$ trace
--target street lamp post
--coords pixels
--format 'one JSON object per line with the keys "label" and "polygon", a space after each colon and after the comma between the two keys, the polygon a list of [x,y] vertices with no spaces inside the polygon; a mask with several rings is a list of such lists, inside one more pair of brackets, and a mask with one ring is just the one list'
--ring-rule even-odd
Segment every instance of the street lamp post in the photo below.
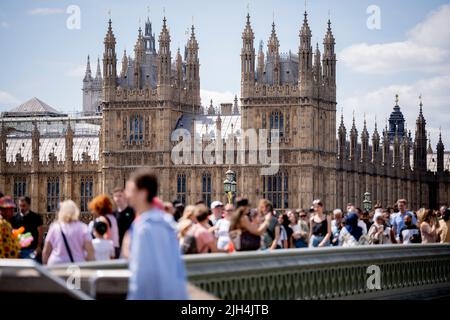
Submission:
{"label": "street lamp post", "polygon": [[372,207],[371,194],[372,193],[366,192],[364,194],[363,206],[364,210],[368,212],[371,211]]}
{"label": "street lamp post", "polygon": [[235,172],[230,169],[226,172],[226,178],[223,183],[224,185],[224,191],[228,198],[228,202],[229,204],[233,203],[234,198],[236,194],[237,189],[236,176]]}

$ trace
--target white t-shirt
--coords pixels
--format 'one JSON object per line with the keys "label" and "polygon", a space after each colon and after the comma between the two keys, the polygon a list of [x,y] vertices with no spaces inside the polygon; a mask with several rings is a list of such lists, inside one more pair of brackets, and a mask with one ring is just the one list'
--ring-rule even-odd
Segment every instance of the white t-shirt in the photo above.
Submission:
{"label": "white t-shirt", "polygon": [[221,219],[217,221],[216,225],[217,229],[216,231],[216,235],[218,239],[217,243],[217,247],[220,249],[224,249],[228,244],[230,240],[229,235],[230,221],[226,219]]}
{"label": "white t-shirt", "polygon": [[362,234],[365,235],[367,234],[367,226],[365,222],[361,220],[358,220],[358,226],[362,228]]}
{"label": "white t-shirt", "polygon": [[94,249],[95,257],[96,261],[99,261],[110,260],[112,256],[114,256],[115,252],[112,240],[100,239],[97,238],[92,240],[92,242]]}
{"label": "white t-shirt", "polygon": [[[108,218],[106,220],[111,224],[110,228],[111,236],[111,240],[113,241],[113,245],[115,248],[119,248],[119,233],[117,221],[116,217],[112,214],[108,214],[104,217]],[[93,228],[95,220],[94,220],[90,222],[88,226],[89,230],[90,233],[93,234]],[[108,226],[109,228],[109,224],[108,222]]]}
{"label": "white t-shirt", "polygon": [[282,225],[280,225],[280,236],[277,245],[278,245],[282,248],[284,248],[284,241],[288,240],[287,237],[287,233],[284,226]]}

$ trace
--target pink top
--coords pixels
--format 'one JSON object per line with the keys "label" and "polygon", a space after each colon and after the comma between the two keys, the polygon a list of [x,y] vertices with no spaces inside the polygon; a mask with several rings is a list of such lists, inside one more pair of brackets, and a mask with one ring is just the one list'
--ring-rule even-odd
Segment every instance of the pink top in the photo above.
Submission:
{"label": "pink top", "polygon": [[86,254],[84,250],[85,241],[91,241],[91,237],[88,231],[87,225],[81,222],[77,221],[70,223],[54,223],[51,225],[47,235],[45,241],[50,243],[52,247],[52,251],[48,260],[48,265],[52,265],[66,263],[71,263],[70,258],[65,246],[61,231],[61,226],[65,235],[74,260],[76,262],[81,262],[85,261]]}
{"label": "pink top", "polygon": [[208,245],[210,242],[215,240],[214,235],[210,232],[205,227],[198,223],[197,223],[193,225],[193,231],[192,229],[193,234],[196,239],[197,243],[197,247],[198,253],[208,253],[209,247]]}

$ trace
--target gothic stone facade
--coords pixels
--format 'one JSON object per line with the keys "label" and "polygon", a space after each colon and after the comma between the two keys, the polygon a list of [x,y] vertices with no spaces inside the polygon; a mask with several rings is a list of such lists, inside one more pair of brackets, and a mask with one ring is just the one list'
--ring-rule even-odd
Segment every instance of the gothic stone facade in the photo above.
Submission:
{"label": "gothic stone facade", "polygon": [[[226,171],[230,168],[236,172],[238,195],[248,197],[253,205],[262,196],[271,199],[278,209],[309,207],[313,199],[322,198],[328,210],[344,206],[349,201],[361,206],[363,193],[370,191],[374,202],[379,202],[384,206],[391,205],[399,198],[408,198],[411,208],[450,203],[450,174],[444,167],[444,148],[441,139],[437,146],[437,170],[427,170],[426,126],[421,103],[414,141],[404,130],[402,120],[396,109],[390,129],[384,129],[381,140],[377,130],[373,133],[371,146],[365,123],[360,142],[354,121],[348,140],[343,120],[336,130],[336,66],[335,41],[329,21],[323,42],[323,54],[311,44],[311,34],[306,13],[299,34],[299,46],[297,54],[280,52],[274,23],[265,54],[261,43],[257,55],[249,14],[242,34],[240,111],[236,100],[234,106],[225,103],[219,113],[212,105],[205,111],[200,102],[200,88],[198,46],[193,26],[182,58],[179,49],[172,63],[170,35],[165,17],[156,52],[154,35],[151,31],[151,23],[147,21],[144,34],[139,30],[133,59],[124,52],[121,73],[117,73],[116,41],[110,20],[104,41],[103,76],[97,71],[96,80],[91,77],[88,63],[82,94],[91,97],[84,100],[86,114],[96,109],[98,84],[102,84],[101,115],[98,135],[86,137],[82,131],[72,129],[70,122],[65,121],[64,133],[57,138],[63,147],[60,155],[52,148],[42,151],[42,145],[50,139],[35,126],[24,144],[28,144],[30,148],[29,156],[23,158],[21,147],[11,150],[12,140],[3,120],[0,136],[0,190],[18,196],[24,193],[31,195],[35,210],[42,212],[54,211],[56,201],[69,198],[74,199],[85,211],[87,201],[95,194],[110,193],[113,188],[124,185],[130,173],[137,168],[145,166],[155,169],[159,173],[161,197],[166,200],[180,199],[189,204],[202,199],[208,202],[215,199],[227,200],[222,190]],[[193,136],[201,135],[205,146],[209,140],[237,136],[248,129],[278,129],[280,133],[280,170],[275,176],[261,176],[259,164],[199,163],[175,165],[170,156],[176,142],[170,140],[173,130],[181,128],[188,130]],[[74,151],[74,139],[86,143],[78,151]],[[194,126],[194,122],[200,122],[201,131]]]}

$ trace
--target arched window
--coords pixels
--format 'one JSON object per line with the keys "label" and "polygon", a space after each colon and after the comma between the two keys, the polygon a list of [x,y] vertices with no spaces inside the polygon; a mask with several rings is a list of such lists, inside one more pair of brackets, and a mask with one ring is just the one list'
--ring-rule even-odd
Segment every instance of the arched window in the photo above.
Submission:
{"label": "arched window", "polygon": [[14,180],[14,188],[13,193],[14,199],[16,202],[19,198],[27,195],[27,188],[26,177],[15,177]]}
{"label": "arched window", "polygon": [[282,137],[283,137],[284,131],[284,118],[283,113],[278,111],[275,111],[271,113],[270,118],[270,129],[278,129],[279,131],[279,136]]}
{"label": "arched window", "polygon": [[47,212],[55,212],[58,210],[60,199],[60,182],[59,177],[49,177],[47,180]]}
{"label": "arched window", "polygon": [[267,199],[273,203],[274,208],[279,209],[285,209],[289,208],[289,200],[288,195],[289,191],[288,176],[286,172],[279,172],[275,175],[263,177],[263,198]]}
{"label": "arched window", "polygon": [[181,203],[186,204],[186,176],[183,172],[183,174],[178,174],[177,177],[177,198]]}
{"label": "arched window", "polygon": [[130,116],[129,121],[129,142],[142,142],[143,140],[143,124],[144,120],[142,115],[136,115],[138,114]]}
{"label": "arched window", "polygon": [[88,177],[83,177],[81,178],[80,187],[80,208],[81,212],[87,212],[88,210],[88,203],[92,200],[93,196],[93,177],[91,176],[86,176]]}
{"label": "arched window", "polygon": [[211,204],[211,174],[207,173],[204,173],[202,176],[202,199],[209,208]]}

